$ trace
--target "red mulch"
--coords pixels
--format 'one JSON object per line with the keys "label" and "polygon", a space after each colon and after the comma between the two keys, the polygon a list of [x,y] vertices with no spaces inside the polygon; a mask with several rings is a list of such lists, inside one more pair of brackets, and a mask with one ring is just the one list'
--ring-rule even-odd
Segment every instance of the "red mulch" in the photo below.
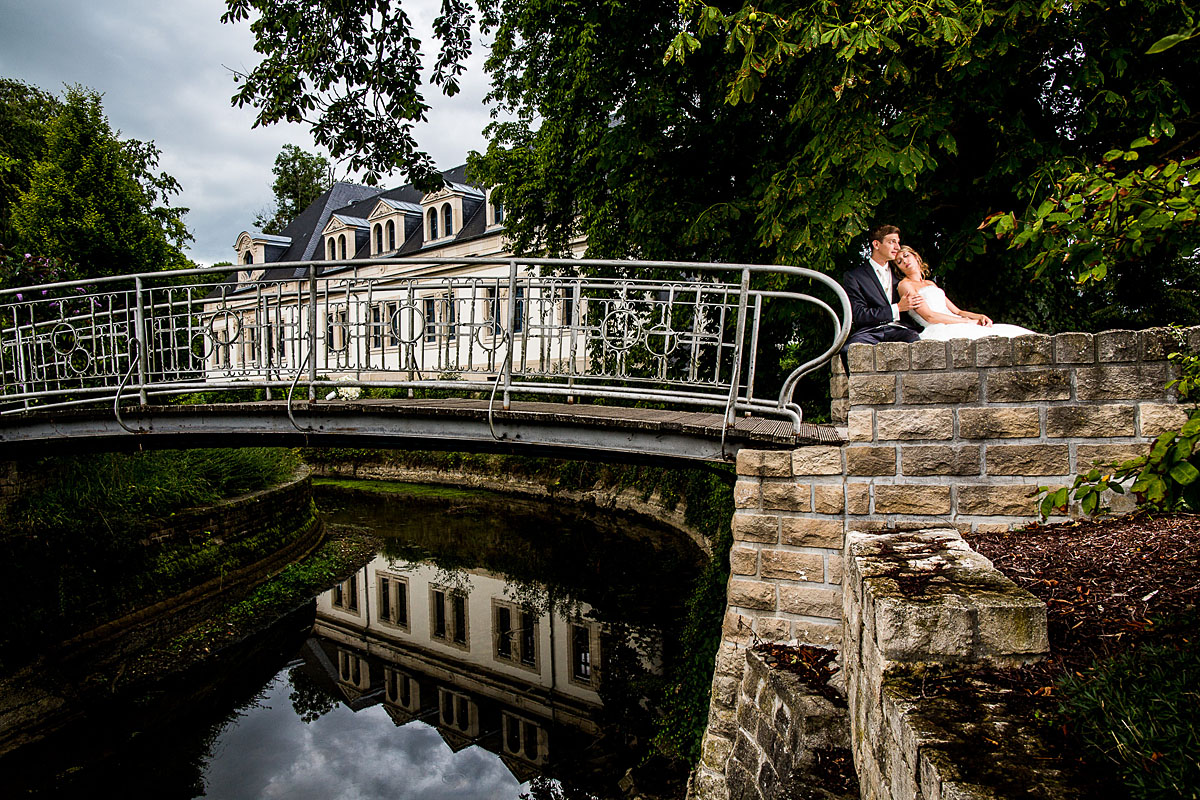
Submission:
{"label": "red mulch", "polygon": [[1161,632],[1163,619],[1194,613],[1200,604],[1200,515],[1182,514],[1155,516],[1143,514],[1129,517],[1037,526],[1013,532],[964,535],[974,550],[989,558],[1002,573],[1047,603],[1051,655],[1047,662],[1009,674],[1017,683],[1038,694],[1050,694],[1052,683],[1066,672],[1082,672],[1095,660],[1111,657]]}

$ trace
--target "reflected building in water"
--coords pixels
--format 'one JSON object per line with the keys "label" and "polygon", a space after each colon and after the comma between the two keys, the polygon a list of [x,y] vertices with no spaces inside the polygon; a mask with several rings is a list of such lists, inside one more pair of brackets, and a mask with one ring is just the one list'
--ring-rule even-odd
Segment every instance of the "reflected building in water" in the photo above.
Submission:
{"label": "reflected building in water", "polygon": [[[521,783],[569,760],[589,771],[607,748],[592,747],[602,737],[600,688],[605,669],[605,648],[613,644],[613,632],[589,616],[590,606],[580,603],[565,609],[551,603],[549,610],[534,608],[514,598],[510,583],[484,570],[449,571],[427,563],[397,562],[381,556],[317,599],[315,632],[302,652],[309,672],[353,710],[381,703],[398,726],[417,720],[435,726],[453,751],[475,744],[497,754]],[[636,652],[641,669],[659,672],[658,653]]]}

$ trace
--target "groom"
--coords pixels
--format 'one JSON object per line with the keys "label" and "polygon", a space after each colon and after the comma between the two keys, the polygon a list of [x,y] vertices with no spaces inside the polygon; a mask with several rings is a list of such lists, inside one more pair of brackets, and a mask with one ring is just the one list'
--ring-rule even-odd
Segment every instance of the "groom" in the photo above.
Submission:
{"label": "groom", "polygon": [[914,324],[902,316],[901,312],[920,307],[923,301],[918,293],[901,298],[896,287],[898,281],[889,264],[898,255],[900,247],[900,230],[894,225],[881,225],[871,232],[871,255],[868,262],[845,272],[842,282],[851,304],[852,316],[851,335],[845,344],[860,343],[874,344],[887,341],[914,342],[919,338]]}

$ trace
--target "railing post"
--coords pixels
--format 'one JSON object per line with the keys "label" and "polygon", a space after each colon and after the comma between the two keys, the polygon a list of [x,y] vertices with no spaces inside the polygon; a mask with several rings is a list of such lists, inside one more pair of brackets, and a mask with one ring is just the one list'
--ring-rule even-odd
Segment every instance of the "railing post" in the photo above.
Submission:
{"label": "railing post", "polygon": [[309,297],[309,329],[308,333],[309,355],[309,386],[308,395],[310,403],[315,401],[316,397],[315,383],[317,375],[316,353],[317,311],[317,282],[316,277],[317,262],[310,262],[308,271]]}
{"label": "railing post", "polygon": [[749,403],[753,400],[756,361],[755,357],[758,350],[759,337],[762,315],[762,295],[758,294],[755,298],[754,321],[751,338],[750,350],[751,356],[748,373],[746,398]]}
{"label": "railing post", "polygon": [[145,315],[144,290],[142,278],[138,277],[135,281],[136,304],[135,309],[135,339],[138,345],[137,359],[138,363],[139,397],[140,405],[144,406],[148,404],[148,398],[145,386],[147,381],[148,365],[148,352],[145,327],[146,322]]}
{"label": "railing post", "polygon": [[515,325],[517,306],[516,284],[517,280],[517,263],[514,259],[509,264],[508,309],[507,318],[508,344],[508,352],[504,364],[504,389],[502,401],[502,409],[509,410],[511,401],[510,392],[512,380],[512,364],[517,343],[516,338]]}
{"label": "railing post", "polygon": [[727,428],[732,428],[736,420],[736,404],[737,392],[740,379],[745,335],[750,277],[749,269],[743,269],[738,304],[738,317],[734,350],[734,363],[730,375],[731,386],[725,416],[725,424]]}

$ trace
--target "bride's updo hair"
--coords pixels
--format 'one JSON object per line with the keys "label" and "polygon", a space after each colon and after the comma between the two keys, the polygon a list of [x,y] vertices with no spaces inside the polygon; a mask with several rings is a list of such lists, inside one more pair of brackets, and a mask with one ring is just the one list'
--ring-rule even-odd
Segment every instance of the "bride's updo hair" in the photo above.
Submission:
{"label": "bride's updo hair", "polygon": [[900,253],[909,253],[914,256],[920,268],[921,278],[928,279],[931,273],[931,269],[916,250],[907,245],[900,246]]}

